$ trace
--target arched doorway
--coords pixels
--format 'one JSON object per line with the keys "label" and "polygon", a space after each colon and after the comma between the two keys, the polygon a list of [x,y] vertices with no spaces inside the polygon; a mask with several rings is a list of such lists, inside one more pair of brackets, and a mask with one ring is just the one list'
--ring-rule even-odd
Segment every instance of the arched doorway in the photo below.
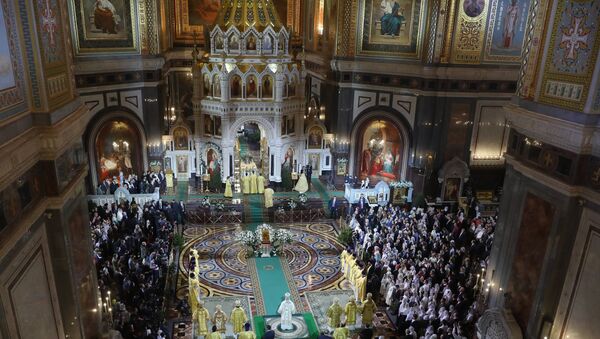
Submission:
{"label": "arched doorway", "polygon": [[119,177],[121,170],[125,176],[132,174],[141,175],[145,168],[146,158],[144,152],[145,137],[140,123],[133,118],[126,117],[129,114],[122,112],[113,112],[104,114],[102,118],[91,123],[88,136],[88,149],[90,160],[90,164],[95,164],[89,167],[92,175],[93,183],[95,185],[107,178]]}
{"label": "arched doorway", "polygon": [[269,150],[267,138],[267,134],[263,126],[256,122],[249,121],[241,124],[236,134],[234,154],[236,179],[240,179],[242,177],[253,173],[262,175],[268,178],[269,168]]}
{"label": "arched doorway", "polygon": [[382,180],[388,182],[395,181],[404,179],[406,175],[407,164],[410,145],[407,132],[402,124],[394,119],[390,118],[387,114],[378,114],[376,113],[365,116],[358,120],[352,133],[352,140],[357,140],[353,145],[351,164],[353,164],[352,173],[361,180],[368,178],[372,184]]}

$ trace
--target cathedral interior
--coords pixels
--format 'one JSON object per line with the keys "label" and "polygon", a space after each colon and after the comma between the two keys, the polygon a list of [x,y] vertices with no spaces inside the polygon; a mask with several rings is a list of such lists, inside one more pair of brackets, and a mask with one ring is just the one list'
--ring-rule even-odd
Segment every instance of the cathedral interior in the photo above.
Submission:
{"label": "cathedral interior", "polygon": [[0,0],[0,338],[390,338],[598,338],[600,331],[600,177],[600,0]]}

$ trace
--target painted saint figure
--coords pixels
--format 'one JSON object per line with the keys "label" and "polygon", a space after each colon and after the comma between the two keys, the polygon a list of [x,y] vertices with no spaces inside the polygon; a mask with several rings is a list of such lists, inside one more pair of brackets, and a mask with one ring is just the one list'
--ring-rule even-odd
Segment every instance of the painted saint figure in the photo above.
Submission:
{"label": "painted saint figure", "polygon": [[117,34],[117,29],[120,22],[120,16],[116,13],[116,9],[112,3],[108,0],[96,0],[94,8],[94,24],[97,29],[102,30],[103,33],[113,34]]}
{"label": "painted saint figure", "polygon": [[405,17],[401,14],[399,2],[394,2],[390,13],[385,13],[381,18],[381,34],[384,35],[398,36],[402,25],[406,21]]}
{"label": "painted saint figure", "polygon": [[518,15],[518,11],[517,0],[511,0],[511,3],[508,7],[504,19],[503,38],[502,40],[504,48],[510,48],[512,44],[515,35],[515,31],[517,23]]}

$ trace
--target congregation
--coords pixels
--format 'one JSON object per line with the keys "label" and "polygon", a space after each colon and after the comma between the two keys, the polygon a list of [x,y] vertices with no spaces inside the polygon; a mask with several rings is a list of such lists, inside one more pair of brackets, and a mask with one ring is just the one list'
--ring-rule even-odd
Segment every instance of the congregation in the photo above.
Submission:
{"label": "congregation", "polygon": [[106,178],[96,187],[96,195],[101,195],[114,194],[119,187],[123,187],[132,194],[153,193],[157,187],[162,192],[164,192],[166,187],[166,177],[163,171],[156,172],[148,170],[140,177],[136,174],[131,174],[125,175],[122,171],[119,173],[119,177],[115,176]]}
{"label": "congregation", "polygon": [[483,218],[473,209],[468,219],[463,210],[451,215],[446,209],[441,210],[430,208],[426,211],[414,208],[409,212],[393,206],[373,208],[357,206],[348,224],[353,230],[353,243],[347,249],[357,260],[367,280],[366,291],[372,294],[380,306],[386,306],[389,314],[396,319],[398,335],[408,338],[420,338],[431,339],[444,337],[465,338],[473,334],[477,313],[476,300],[483,287],[479,279],[485,270],[492,243],[496,217]]}
{"label": "congregation", "polygon": [[134,200],[130,203],[125,201],[118,205],[90,206],[90,223],[99,288],[102,296],[110,296],[112,308],[107,322],[125,338],[165,338],[166,329],[162,326],[164,320],[163,307],[166,279],[174,230],[177,226],[177,221],[183,219],[183,205],[174,201],[170,203],[161,201],[151,202],[139,207]]}

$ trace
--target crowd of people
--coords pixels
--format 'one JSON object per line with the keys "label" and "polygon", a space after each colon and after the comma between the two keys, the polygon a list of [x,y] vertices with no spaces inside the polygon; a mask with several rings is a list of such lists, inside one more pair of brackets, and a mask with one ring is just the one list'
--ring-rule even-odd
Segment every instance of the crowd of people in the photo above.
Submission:
{"label": "crowd of people", "polygon": [[170,257],[170,250],[177,221],[183,219],[184,212],[181,204],[174,201],[170,203],[161,201],[150,202],[142,206],[137,205],[135,199],[126,203],[90,207],[90,223],[99,288],[103,297],[111,293],[112,309],[110,322],[115,330],[119,331],[124,338],[161,338],[165,336],[166,330],[160,326],[164,323],[163,307],[166,279]]}
{"label": "crowd of people", "polygon": [[495,217],[481,218],[474,209],[468,217],[463,210],[450,214],[447,209],[416,209],[406,210],[393,206],[373,208],[366,205],[356,205],[354,212],[350,217],[349,225],[353,230],[353,243],[348,249],[358,260],[367,278],[367,292],[372,293],[380,306],[385,306],[396,322],[398,335],[408,338],[422,338],[429,339],[445,337],[462,338],[470,337],[473,333],[477,314],[476,300],[478,291],[483,287],[479,283],[490,252],[496,221]]}
{"label": "crowd of people", "polygon": [[114,194],[119,187],[123,187],[133,194],[153,193],[157,187],[162,192],[164,192],[166,188],[166,177],[164,171],[156,172],[148,170],[140,177],[135,174],[125,174],[121,171],[119,172],[119,176],[107,177],[96,187],[96,195],[101,195]]}

